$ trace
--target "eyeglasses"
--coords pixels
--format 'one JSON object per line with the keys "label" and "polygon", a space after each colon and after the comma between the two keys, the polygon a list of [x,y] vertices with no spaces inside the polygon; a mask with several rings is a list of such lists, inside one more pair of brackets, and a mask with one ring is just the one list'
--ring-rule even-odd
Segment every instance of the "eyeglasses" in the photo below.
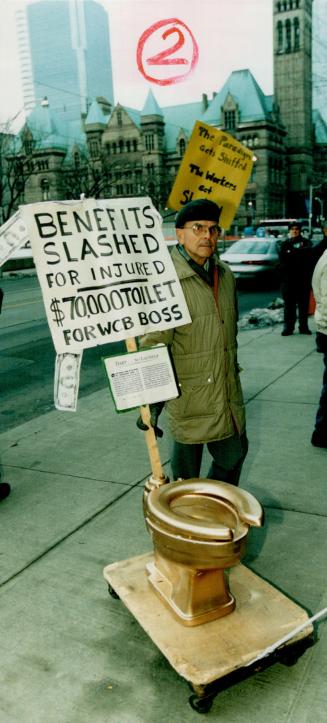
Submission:
{"label": "eyeglasses", "polygon": [[217,237],[221,234],[221,230],[220,226],[216,224],[209,227],[202,224],[196,222],[193,225],[188,227],[187,226],[183,227],[188,230],[192,230],[195,235],[198,236],[208,232],[211,237]]}

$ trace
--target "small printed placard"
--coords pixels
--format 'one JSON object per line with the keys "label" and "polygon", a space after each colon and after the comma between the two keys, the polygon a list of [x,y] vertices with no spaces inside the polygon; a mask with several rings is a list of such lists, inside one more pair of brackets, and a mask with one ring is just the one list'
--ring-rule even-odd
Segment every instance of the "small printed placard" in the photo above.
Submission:
{"label": "small printed placard", "polygon": [[137,407],[146,404],[150,404],[178,397],[178,391],[170,358],[167,347],[162,344],[148,349],[105,358],[104,361],[112,394],[117,412]]}

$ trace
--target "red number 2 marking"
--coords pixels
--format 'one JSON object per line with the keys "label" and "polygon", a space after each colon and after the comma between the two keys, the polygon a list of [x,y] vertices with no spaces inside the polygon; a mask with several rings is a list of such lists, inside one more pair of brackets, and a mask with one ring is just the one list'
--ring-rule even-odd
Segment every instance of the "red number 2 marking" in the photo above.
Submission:
{"label": "red number 2 marking", "polygon": [[[199,55],[199,49],[196,41],[189,27],[182,21],[176,18],[172,18],[164,20],[158,21],[144,31],[138,42],[136,57],[138,69],[145,79],[162,86],[184,81],[187,77],[194,69],[198,61]],[[147,58],[147,51],[150,41],[164,41],[173,34],[177,35],[177,41],[170,46],[165,48],[155,54]],[[168,73],[167,77],[162,77],[162,73],[160,73],[160,66],[184,66],[178,74]],[[177,52],[183,47],[185,57],[170,57]],[[156,66],[157,69],[152,71],[152,75],[147,71],[147,66]],[[160,28],[166,28],[160,37],[159,33]]]}
{"label": "red number 2 marking", "polygon": [[189,61],[185,58],[168,58],[167,56],[171,55],[176,52],[184,46],[185,40],[183,32],[178,28],[172,28],[165,31],[162,36],[164,40],[170,35],[176,33],[178,34],[178,39],[175,44],[171,47],[166,49],[151,57],[146,60],[149,65],[173,65],[182,64],[186,65]]}

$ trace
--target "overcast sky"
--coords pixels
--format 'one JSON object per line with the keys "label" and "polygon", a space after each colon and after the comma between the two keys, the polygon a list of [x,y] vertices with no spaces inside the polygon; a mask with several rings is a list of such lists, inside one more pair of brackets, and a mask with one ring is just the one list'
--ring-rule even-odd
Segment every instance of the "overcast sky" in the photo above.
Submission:
{"label": "overcast sky", "polygon": [[[109,11],[109,20],[115,101],[136,108],[142,108],[150,86],[161,105],[171,105],[199,100],[204,91],[211,97],[213,92],[219,89],[233,70],[249,68],[264,92],[270,95],[273,91],[272,31],[272,0],[201,0],[196,3],[191,0],[97,0]],[[0,0],[0,122],[4,122],[18,114],[23,105],[19,69],[15,21],[15,11],[17,7],[36,0]],[[149,59],[176,43],[179,39],[180,47],[175,54],[184,60],[184,64],[167,65],[167,60],[175,56],[167,54],[164,62],[146,63]],[[147,30],[157,23],[162,23],[172,18],[177,18],[181,24],[163,40],[162,36],[166,29],[172,29],[172,25],[160,25],[158,29]],[[173,74],[179,82],[163,85],[155,81],[169,80]],[[318,9],[327,0],[315,0],[314,6]],[[147,81],[141,71],[155,79]],[[327,41],[325,41],[325,52],[322,45],[322,51],[327,57]],[[321,85],[325,96],[327,86]],[[139,59],[137,63],[137,50],[139,46]]]}

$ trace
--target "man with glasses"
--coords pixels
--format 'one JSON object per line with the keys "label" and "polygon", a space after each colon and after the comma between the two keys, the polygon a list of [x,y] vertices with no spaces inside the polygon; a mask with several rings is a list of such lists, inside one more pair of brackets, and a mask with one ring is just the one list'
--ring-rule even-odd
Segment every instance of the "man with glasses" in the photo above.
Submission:
{"label": "man with glasses", "polygon": [[[171,461],[173,480],[199,478],[204,444],[207,445],[212,461],[207,477],[237,485],[248,446],[245,428],[245,412],[237,360],[237,300],[234,276],[227,265],[218,258],[217,243],[220,233],[219,221],[221,210],[214,202],[204,199],[188,202],[177,214],[175,225],[178,243],[172,252],[172,257],[193,323],[167,330],[150,333],[141,338],[141,347],[162,343],[170,347],[181,396],[166,403],[168,421],[174,442]],[[150,405],[151,423],[159,437],[162,433],[157,424],[159,415],[165,403]],[[140,418],[137,423],[141,429],[147,429]]]}

